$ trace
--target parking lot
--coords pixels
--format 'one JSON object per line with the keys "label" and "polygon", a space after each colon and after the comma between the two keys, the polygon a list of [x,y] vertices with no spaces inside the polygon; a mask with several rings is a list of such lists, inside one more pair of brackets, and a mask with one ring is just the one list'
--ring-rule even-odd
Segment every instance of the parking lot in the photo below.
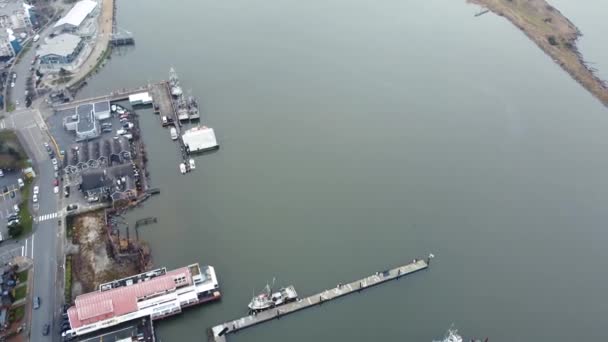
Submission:
{"label": "parking lot", "polygon": [[[63,158],[62,186],[70,187],[70,196],[66,199],[65,204],[77,204],[83,207],[93,204],[88,202],[83,193],[79,191],[78,185],[82,182],[82,171],[89,169],[106,169],[110,175],[117,173],[131,173],[131,145],[128,139],[120,135],[116,132],[124,128],[119,115],[115,113],[108,119],[104,120],[100,123],[104,129],[99,137],[86,141],[76,142],[75,133],[65,129],[63,119],[74,114],[73,110],[57,111],[47,119],[48,129],[54,137],[60,151],[64,152]],[[118,104],[127,110],[132,111],[131,107],[126,101]]]}
{"label": "parking lot", "polygon": [[7,217],[12,213],[14,213],[14,205],[21,203],[21,193],[16,179],[21,178],[20,172],[11,172],[5,171],[3,177],[0,177],[0,232],[4,241],[9,238],[7,223]]}

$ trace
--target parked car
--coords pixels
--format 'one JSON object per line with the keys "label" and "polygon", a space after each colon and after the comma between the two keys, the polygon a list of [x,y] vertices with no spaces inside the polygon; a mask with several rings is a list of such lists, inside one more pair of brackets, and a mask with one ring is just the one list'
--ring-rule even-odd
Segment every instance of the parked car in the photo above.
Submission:
{"label": "parked car", "polygon": [[33,203],[37,203],[38,201],[38,196],[39,195],[35,194],[33,196]]}
{"label": "parked car", "polygon": [[35,298],[34,296],[33,304],[33,308],[36,309],[40,308],[41,303],[40,302],[40,297],[36,296]]}
{"label": "parked car", "polygon": [[12,81],[10,85],[12,89],[14,86],[15,88],[15,83],[13,82]]}
{"label": "parked car", "polygon": [[53,165],[57,165],[57,159],[56,158],[52,158],[51,160]]}
{"label": "parked car", "polygon": [[59,187],[57,186],[55,186],[53,190],[55,194],[58,194],[59,192]]}
{"label": "parked car", "polygon": [[112,123],[102,123],[101,126],[103,128],[107,128],[112,127]]}
{"label": "parked car", "polygon": [[7,193],[9,191],[7,186],[4,186],[3,189],[3,193]]}
{"label": "parked car", "polygon": [[53,167],[55,171],[58,171],[59,169],[58,165],[56,164],[54,164]]}
{"label": "parked car", "polygon": [[18,181],[18,185],[20,188],[24,187],[24,183],[23,179],[19,178],[18,177],[17,183]]}
{"label": "parked car", "polygon": [[10,221],[18,219],[18,217],[19,217],[17,213],[11,213],[7,218],[8,221]]}
{"label": "parked car", "polygon": [[103,128],[102,131],[104,133],[111,133],[113,131],[112,128]]}
{"label": "parked car", "polygon": [[122,135],[127,133],[128,132],[124,129],[120,129],[115,132],[119,135]]}
{"label": "parked car", "polygon": [[13,198],[15,198],[16,194],[15,196],[15,191],[11,191],[10,193],[10,197]]}
{"label": "parked car", "polygon": [[3,177],[4,175],[3,171],[4,170],[0,169],[0,177]]}
{"label": "parked car", "polygon": [[9,227],[11,227],[16,226],[20,224],[20,220],[18,219],[10,221],[9,221],[7,225]]}
{"label": "parked car", "polygon": [[65,186],[64,189],[64,197],[69,197],[70,193],[70,188],[69,186]]}
{"label": "parked car", "polygon": [[56,186],[58,186],[59,182],[59,181],[56,177],[53,181],[53,185]]}
{"label": "parked car", "polygon": [[43,327],[42,334],[45,336],[49,335],[50,331],[50,326],[49,324],[45,324]]}
{"label": "parked car", "polygon": [[20,211],[19,206],[16,204],[14,204],[13,208],[16,213],[19,213]]}
{"label": "parked car", "polygon": [[69,204],[66,209],[68,210],[66,211],[72,211],[78,209],[78,205],[76,204]]}
{"label": "parked car", "polygon": [[34,186],[33,190],[33,194],[37,195],[39,192],[39,188],[38,186]]}

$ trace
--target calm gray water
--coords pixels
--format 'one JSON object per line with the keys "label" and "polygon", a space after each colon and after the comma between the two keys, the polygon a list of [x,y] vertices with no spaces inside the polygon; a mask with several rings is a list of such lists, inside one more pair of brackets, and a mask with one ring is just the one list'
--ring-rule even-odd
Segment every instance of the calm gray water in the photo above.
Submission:
{"label": "calm gray water", "polygon": [[[431,270],[330,304],[245,331],[231,338],[235,342],[322,341],[428,341],[440,337],[453,322],[465,336],[490,337],[490,341],[547,341],[604,340],[607,335],[604,327],[608,313],[606,260],[608,184],[608,112],[509,22],[490,14],[473,19],[477,7],[453,0],[335,0],[283,1],[134,0],[118,2],[118,25],[135,33],[137,47],[117,52],[80,96],[104,93],[116,87],[130,87],[167,77],[169,66],[178,69],[184,86],[202,101],[204,122],[215,128],[222,147],[217,153],[196,158],[198,170],[184,177],[178,173],[175,148],[151,111],[141,111],[153,182],[163,193],[130,215],[132,220],[154,214],[161,223],[145,228],[143,235],[153,248],[155,264],[176,268],[194,261],[216,265],[224,295],[222,303],[194,309],[157,326],[162,341],[203,341],[206,327],[243,315],[253,290],[275,277],[283,284],[295,284],[301,294],[309,294],[433,252],[437,257]],[[585,8],[560,0],[586,35],[580,48],[598,61],[608,55],[598,15],[605,7],[600,0],[589,1]]]}

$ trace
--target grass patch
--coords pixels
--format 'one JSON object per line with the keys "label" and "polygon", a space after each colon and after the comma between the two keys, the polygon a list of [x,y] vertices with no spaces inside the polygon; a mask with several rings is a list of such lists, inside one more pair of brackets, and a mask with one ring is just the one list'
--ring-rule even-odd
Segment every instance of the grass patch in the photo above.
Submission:
{"label": "grass patch", "polygon": [[67,303],[71,303],[72,301],[72,258],[71,254],[66,256],[65,275],[65,282],[64,291],[65,302]]}
{"label": "grass patch", "polygon": [[23,285],[24,286],[21,286],[14,288],[13,293],[14,291],[14,300],[17,301],[22,299],[26,297],[27,293],[27,286]]}
{"label": "grass patch", "polygon": [[21,306],[11,308],[9,311],[8,317],[10,322],[16,322],[20,321],[24,318],[25,312],[25,305],[19,305]]}
{"label": "grass patch", "polygon": [[27,166],[27,155],[19,140],[15,131],[11,130],[0,131],[0,168],[7,169],[12,169],[23,168]]}
{"label": "grass patch", "polygon": [[20,229],[14,229],[11,233],[11,229],[9,227],[9,232],[12,237],[17,238],[28,234],[32,231],[33,223],[33,218],[30,212],[29,203],[30,194],[32,181],[28,179],[25,183],[24,187],[21,189],[22,193],[22,201],[19,205],[20,213],[19,211]]}
{"label": "grass patch", "polygon": [[27,270],[17,273],[17,275],[19,283],[25,283],[27,281],[29,273],[28,270]]}
{"label": "grass patch", "polygon": [[11,112],[15,110],[15,105],[11,102],[9,101],[6,105],[6,110],[7,112]]}

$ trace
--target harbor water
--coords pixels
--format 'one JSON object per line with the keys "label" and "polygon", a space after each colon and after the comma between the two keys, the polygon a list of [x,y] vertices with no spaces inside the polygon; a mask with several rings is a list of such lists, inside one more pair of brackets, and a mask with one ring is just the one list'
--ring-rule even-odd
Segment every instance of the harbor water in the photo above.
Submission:
{"label": "harbor water", "polygon": [[[116,49],[108,63],[78,95],[84,98],[167,78],[170,66],[176,68],[185,91],[199,98],[202,122],[214,128],[221,148],[216,152],[196,157],[196,170],[186,175],[179,174],[180,155],[151,108],[138,111],[148,152],[152,187],[159,187],[162,192],[128,215],[131,222],[149,216],[158,217],[158,223],[141,228],[140,236],[151,245],[155,266],[179,267],[195,261],[216,266],[224,296],[221,302],[197,308],[157,324],[157,333],[163,342],[204,340],[207,327],[245,315],[252,295],[275,277],[280,285],[294,284],[302,296],[434,253],[434,263],[428,271],[231,335],[230,341],[299,342],[428,341],[441,337],[452,323],[466,336],[501,341],[549,341],[600,340],[606,337],[604,324],[608,309],[605,293],[607,249],[608,193],[608,111],[507,21],[490,13],[474,18],[479,8],[459,0],[389,0],[381,2],[358,0],[261,1],[157,0],[118,1],[118,26],[134,32],[136,47]],[[573,20],[586,35],[581,50],[600,60],[608,51],[593,23],[604,6],[600,0],[572,7]]]}

